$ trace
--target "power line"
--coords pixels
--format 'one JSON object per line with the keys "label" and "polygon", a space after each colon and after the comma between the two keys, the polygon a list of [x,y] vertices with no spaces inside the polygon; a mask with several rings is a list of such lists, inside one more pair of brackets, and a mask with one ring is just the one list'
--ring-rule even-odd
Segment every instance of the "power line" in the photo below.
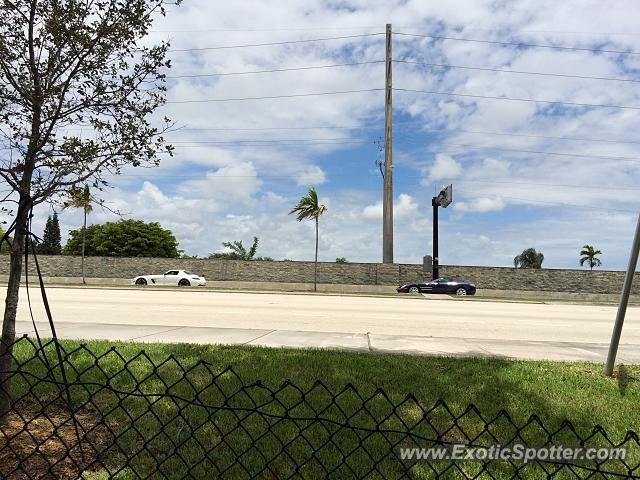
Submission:
{"label": "power line", "polygon": [[369,140],[367,141],[354,141],[330,142],[308,142],[286,143],[269,143],[265,142],[257,143],[218,142],[200,142],[197,144],[176,144],[175,148],[205,148],[210,146],[233,147],[266,147],[264,146],[275,147],[302,146],[320,146],[327,145],[325,146],[340,145],[360,145],[373,144],[373,142]]}
{"label": "power line", "polygon": [[283,95],[266,96],[254,97],[245,97],[233,98],[211,99],[193,100],[173,101],[168,101],[164,103],[168,104],[200,103],[220,102],[239,101],[261,100],[270,99],[293,98],[318,96],[347,94],[354,93],[362,93],[378,91],[383,91],[383,88],[375,88],[371,89],[352,90],[342,91],[325,92]]}
{"label": "power line", "polygon": [[418,93],[437,95],[451,96],[482,99],[516,101],[534,103],[541,103],[555,105],[561,105],[581,107],[598,108],[625,109],[640,110],[640,106],[615,105],[605,104],[594,104],[574,102],[557,101],[538,99],[518,98],[502,96],[494,96],[470,94],[465,94],[449,92],[431,91],[397,88],[393,87],[395,91]]}
{"label": "power line", "polygon": [[257,74],[298,71],[307,70],[333,68],[351,66],[367,65],[369,64],[384,63],[384,60],[379,60],[377,61],[355,62],[351,63],[335,64],[328,65],[310,66],[289,68],[285,68],[253,71],[233,72],[216,73],[206,74],[179,75],[175,76],[167,76],[166,79],[194,78],[201,77],[232,76],[238,75]]}
{"label": "power line", "polygon": [[488,71],[492,72],[516,74],[540,76],[545,76],[580,79],[597,80],[607,81],[626,82],[640,83],[640,80],[635,79],[621,78],[603,77],[565,74],[541,72],[522,71],[514,70],[508,70],[495,68],[475,67],[446,64],[431,63],[403,60],[393,60],[394,62],[399,63],[419,65],[442,68],[463,69],[481,71]]}
{"label": "power line", "polygon": [[[470,144],[442,143],[438,143],[437,145],[451,146],[451,147],[476,149],[501,151],[517,153],[538,154],[542,155],[561,156],[584,158],[592,158],[602,160],[606,160],[629,161],[636,162],[640,161],[640,158],[634,157],[624,157],[606,156],[583,154],[579,154],[560,152],[554,152],[534,150],[517,149],[489,146],[482,146]],[[405,137],[404,141],[408,143],[419,144],[426,144],[426,142],[418,142],[410,140]]]}
{"label": "power line", "polygon": [[316,31],[339,30],[352,30],[373,29],[377,29],[381,26],[364,26],[342,27],[306,27],[292,28],[288,27],[260,28],[255,28],[249,29],[245,28],[239,29],[229,28],[207,29],[177,30],[151,30],[152,33],[196,33],[219,32],[266,32],[289,31]]}
{"label": "power line", "polygon": [[[564,137],[540,135],[524,134],[501,132],[465,130],[460,129],[456,131],[458,132],[474,134],[519,137],[543,139],[577,141],[582,142],[608,143],[627,144],[640,144],[640,141],[611,140],[605,139],[595,139],[571,137]],[[427,132],[451,132],[448,130],[424,130]],[[456,133],[455,131],[451,133]]]}
{"label": "power line", "polygon": [[324,41],[348,39],[369,37],[385,35],[385,31],[380,33],[375,33],[352,35],[320,38],[274,42],[250,44],[216,46],[212,47],[205,47],[182,49],[171,49],[167,52],[177,53],[184,52],[202,51],[217,50],[255,47],[272,46],[318,42]]}
{"label": "power line", "polygon": [[188,127],[179,129],[178,131],[261,131],[284,130],[305,130],[328,129],[358,129],[381,128],[383,127],[379,126],[346,125],[341,126],[321,125],[319,126],[297,127],[261,127],[239,128],[230,127],[220,128],[192,128]]}
{"label": "power line", "polygon": [[248,139],[226,140],[222,140],[202,141],[198,140],[188,141],[174,141],[168,140],[169,143],[176,144],[189,144],[193,143],[202,144],[237,143],[241,143],[245,142],[254,143],[270,143],[293,142],[336,142],[340,143],[345,142],[374,142],[374,140],[359,138],[355,138],[335,137],[333,138],[327,138],[277,139]]}
{"label": "power line", "polygon": [[522,198],[499,195],[495,196],[509,200],[513,200],[528,203],[534,203],[547,205],[552,206],[560,206],[565,207],[586,209],[590,210],[607,211],[611,211],[637,214],[637,211],[631,210],[608,208],[596,207],[587,205],[583,205],[560,202],[554,202],[531,199]]}
{"label": "power line", "polygon": [[617,185],[608,186],[606,185],[582,185],[568,184],[546,183],[523,182],[515,181],[503,181],[487,178],[486,179],[480,178],[473,178],[475,179],[464,180],[466,179],[458,180],[455,183],[472,184],[493,184],[516,185],[539,187],[567,188],[604,191],[608,189],[612,189],[624,191],[640,191],[640,188],[625,187],[621,187]]}
{"label": "power line", "polygon": [[584,51],[596,53],[608,53],[624,55],[640,55],[640,52],[630,51],[623,51],[603,49],[596,49],[568,46],[563,46],[544,44],[533,44],[517,42],[494,41],[481,39],[475,39],[435,35],[417,34],[394,32],[394,35],[406,36],[411,37],[430,38],[440,40],[449,40],[467,42],[491,44],[520,47],[535,48],[540,48],[555,49],[573,51]]}
{"label": "power line", "polygon": [[[640,141],[622,140],[597,139],[591,138],[571,137],[539,135],[520,133],[485,131],[457,129],[456,130],[440,129],[424,129],[420,131],[431,133],[440,134],[451,133],[449,134],[462,133],[517,137],[558,140],[601,143],[636,144],[640,144]],[[178,129],[177,131],[218,131],[222,132],[247,131],[276,131],[281,130],[285,131],[329,129],[361,130],[378,129],[383,129],[383,124],[378,125],[322,125],[303,127],[261,127],[237,128],[233,127],[213,128],[197,128],[187,127]],[[424,122],[418,121],[401,121],[399,122],[394,122],[394,126],[399,125],[424,125]]]}

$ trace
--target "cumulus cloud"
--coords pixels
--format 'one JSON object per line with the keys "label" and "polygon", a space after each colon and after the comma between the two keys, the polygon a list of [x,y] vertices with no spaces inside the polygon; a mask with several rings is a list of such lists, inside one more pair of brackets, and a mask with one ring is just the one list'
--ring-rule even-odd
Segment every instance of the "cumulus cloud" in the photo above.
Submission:
{"label": "cumulus cloud", "polygon": [[[416,213],[417,209],[417,205],[412,196],[403,193],[398,196],[394,203],[393,209],[394,211],[394,219],[402,219]],[[383,202],[381,200],[375,204],[366,206],[362,211],[362,216],[366,219],[382,219],[383,215]]]}
{"label": "cumulus cloud", "polygon": [[503,210],[506,205],[503,199],[498,197],[481,197],[465,202],[460,202],[454,203],[454,209],[459,212],[482,213],[487,213],[487,212]]}
{"label": "cumulus cloud", "polygon": [[462,165],[450,156],[445,154],[436,154],[435,160],[429,171],[429,180],[439,180],[452,179],[458,177],[462,171]]}
{"label": "cumulus cloud", "polygon": [[[441,217],[442,254],[445,262],[510,264],[514,255],[533,239],[546,240],[551,229],[556,234],[545,247],[546,266],[575,266],[574,244],[592,243],[605,252],[607,268],[623,268],[634,225],[633,211],[638,211],[637,185],[640,180],[640,163],[570,156],[574,154],[637,158],[637,144],[625,143],[640,126],[640,116],[633,111],[618,109],[581,109],[542,104],[399,92],[393,94],[397,122],[409,121],[396,131],[394,181],[400,194],[395,201],[396,258],[400,261],[419,261],[429,244],[430,211],[420,212],[418,199],[429,198],[424,187],[445,179],[454,181],[454,212]],[[342,255],[351,260],[380,261],[382,204],[379,176],[366,175],[378,153],[372,142],[380,134],[384,109],[381,91],[316,97],[230,102],[167,104],[161,111],[181,127],[166,136],[176,147],[176,154],[155,170],[127,169],[103,195],[113,208],[172,229],[187,253],[204,255],[220,247],[222,240],[261,238],[260,255],[304,259],[312,259],[315,233],[311,222],[298,223],[288,212],[307,185],[323,185],[321,196],[331,208],[321,222],[321,259],[330,260]],[[583,9],[578,1],[532,0],[425,2],[420,0],[344,1],[340,9],[325,1],[217,2],[193,0],[173,9],[153,27],[152,41],[171,40],[172,49],[284,41],[334,36],[382,31],[392,12],[394,29],[450,36],[640,51],[640,36],[602,33],[635,31],[640,6],[636,0],[618,0],[614,9],[604,1]],[[170,53],[173,66],[168,75],[209,75],[168,81],[169,100],[246,97],[377,88],[384,77],[384,64],[244,75],[210,76],[215,73],[240,72],[371,61],[384,59],[383,35],[266,47]],[[611,82],[461,69],[425,69],[415,64],[394,64],[394,77],[402,88],[476,95],[639,106],[640,92],[631,82]],[[395,36],[394,56],[420,62],[606,77],[630,77],[640,66],[636,56],[611,56],[582,51],[513,48],[504,45]],[[81,226],[81,213],[67,209],[60,216],[63,231]],[[468,219],[485,212],[496,212],[490,227]],[[118,218],[97,208],[88,220],[94,223]],[[37,209],[33,224],[42,229],[50,208]],[[518,219],[522,208],[536,212],[536,224]],[[614,186],[617,203],[610,202]],[[590,208],[609,209],[595,214]]]}

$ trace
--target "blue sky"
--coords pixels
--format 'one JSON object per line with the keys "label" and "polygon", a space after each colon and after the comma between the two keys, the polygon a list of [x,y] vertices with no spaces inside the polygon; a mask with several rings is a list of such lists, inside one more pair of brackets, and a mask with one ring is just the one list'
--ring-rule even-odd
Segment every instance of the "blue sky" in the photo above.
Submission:
{"label": "blue sky", "polygon": [[[431,250],[431,199],[434,189],[451,182],[454,186],[454,204],[441,213],[441,263],[509,266],[516,254],[530,246],[545,253],[545,268],[578,268],[578,251],[586,242],[600,248],[605,269],[624,269],[639,208],[640,109],[580,107],[398,91],[394,93],[394,137],[395,257],[398,262],[416,263]],[[168,136],[177,151],[154,171],[127,169],[103,195],[113,208],[172,229],[186,253],[202,255],[221,250],[222,241],[261,238],[259,255],[304,260],[313,258],[313,224],[299,224],[287,213],[311,184],[329,209],[321,224],[320,259],[380,262],[382,182],[376,166],[384,121],[384,93],[369,92],[284,99],[198,103],[170,103],[161,110],[181,127]],[[593,52],[588,49],[640,51],[640,5],[634,1],[566,1],[559,5],[549,0],[425,2],[420,0],[223,2],[188,0],[157,21],[149,41],[170,40],[174,50],[380,33],[390,21],[395,32],[480,40],[475,42],[394,35],[394,59],[467,68],[446,68],[405,63],[394,63],[394,88],[577,103],[640,106],[640,55]],[[384,87],[384,63],[373,63],[384,59],[384,35],[294,44],[170,53],[173,65],[168,76],[205,75],[353,63],[361,65],[282,72],[169,79],[169,102],[371,89]],[[474,68],[636,80],[632,82],[486,71]],[[81,216],[67,210],[61,214],[63,233],[80,225]],[[572,46],[581,50],[522,47],[483,41]],[[114,214],[97,210],[89,222],[116,220]],[[48,211],[43,207],[35,221],[42,226]]]}

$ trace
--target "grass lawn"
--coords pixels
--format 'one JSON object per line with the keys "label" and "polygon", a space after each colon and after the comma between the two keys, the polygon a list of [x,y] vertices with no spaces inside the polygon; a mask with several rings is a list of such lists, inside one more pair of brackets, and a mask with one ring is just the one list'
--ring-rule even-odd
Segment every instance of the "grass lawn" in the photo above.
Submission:
{"label": "grass lawn", "polygon": [[[86,474],[87,478],[137,478],[137,474],[179,479],[188,474],[195,478],[288,478],[294,471],[303,478],[348,478],[369,473],[369,478],[399,478],[399,462],[386,456],[398,444],[402,446],[428,446],[425,442],[416,444],[400,433],[379,434],[376,429],[412,433],[418,436],[465,443],[472,437],[479,445],[513,441],[516,429],[500,411],[506,410],[514,424],[524,426],[535,413],[549,432],[533,421],[520,432],[521,439],[535,446],[545,442],[564,420],[571,420],[579,436],[586,437],[600,424],[614,443],[622,442],[628,430],[640,431],[640,366],[624,366],[616,379],[604,378],[600,364],[516,361],[493,358],[453,358],[243,347],[116,343],[116,351],[110,350],[114,342],[91,341],[78,350],[80,343],[66,341],[63,348],[70,353],[70,377],[80,383],[71,390],[77,405],[91,398],[92,408],[103,415],[112,437],[101,455],[102,472]],[[59,391],[45,380],[33,388],[33,378],[45,378],[42,361],[29,361],[34,351],[28,342],[18,342],[14,353],[26,375],[14,378],[13,395],[26,398],[15,408],[33,408],[32,395],[40,402],[59,401]],[[508,478],[514,473],[507,463],[495,464],[490,469],[495,478]],[[433,478],[435,474],[422,463],[412,468],[412,478]],[[554,443],[576,444],[576,435],[565,429],[553,438]],[[532,467],[521,472],[522,478],[546,478],[545,473]],[[627,463],[640,463],[640,448],[637,443]],[[465,475],[473,475],[482,465],[466,462]],[[440,478],[464,478],[459,471],[450,470]],[[371,458],[383,459],[379,469],[371,471]],[[430,410],[440,398],[449,407]],[[576,478],[565,469],[556,478]],[[605,445],[603,437],[596,435],[592,444]],[[480,412],[465,412],[468,404],[474,404]],[[362,429],[356,432],[344,428],[345,423]],[[234,371],[217,375],[230,365]],[[308,420],[320,415],[326,422]],[[498,416],[486,429],[486,423]]]}

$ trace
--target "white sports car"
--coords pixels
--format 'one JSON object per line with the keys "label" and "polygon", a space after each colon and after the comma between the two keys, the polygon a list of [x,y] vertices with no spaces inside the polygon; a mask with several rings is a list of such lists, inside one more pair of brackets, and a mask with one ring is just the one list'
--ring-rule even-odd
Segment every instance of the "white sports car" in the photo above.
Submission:
{"label": "white sports car", "polygon": [[192,286],[190,285],[202,286],[206,286],[206,280],[203,276],[199,276],[189,271],[181,270],[171,270],[161,275],[149,275],[139,276],[132,279],[131,283],[137,285],[159,285],[182,286]]}

